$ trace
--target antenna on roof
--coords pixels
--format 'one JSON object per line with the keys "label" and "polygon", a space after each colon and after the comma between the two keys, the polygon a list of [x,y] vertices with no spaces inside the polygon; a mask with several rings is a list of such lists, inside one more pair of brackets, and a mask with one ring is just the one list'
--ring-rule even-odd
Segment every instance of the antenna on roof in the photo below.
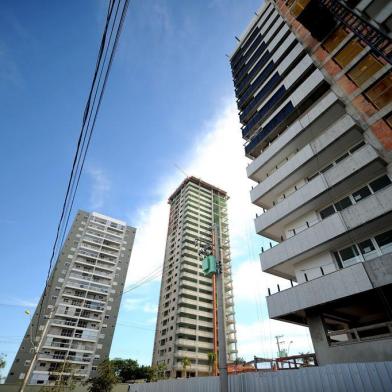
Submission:
{"label": "antenna on roof", "polygon": [[178,165],[175,163],[174,164],[174,165],[181,173],[185,175],[186,178],[189,177],[187,173]]}
{"label": "antenna on roof", "polygon": [[240,41],[240,40],[236,35],[235,38],[239,43]]}

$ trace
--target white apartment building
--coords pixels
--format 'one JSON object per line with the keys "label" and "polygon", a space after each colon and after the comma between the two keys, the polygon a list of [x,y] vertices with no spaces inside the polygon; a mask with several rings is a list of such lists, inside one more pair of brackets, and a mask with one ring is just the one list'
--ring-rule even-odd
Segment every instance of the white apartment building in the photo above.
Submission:
{"label": "white apartment building", "polygon": [[256,233],[277,242],[271,249],[262,249],[260,256],[262,270],[288,280],[287,289],[271,293],[267,298],[270,318],[308,326],[319,363],[391,360],[392,356],[392,85],[391,65],[392,61],[392,3],[378,0],[347,1],[329,0],[274,1],[266,0],[242,36],[231,58],[231,64],[243,136],[246,141],[245,154],[252,160],[247,168],[247,176],[256,182],[251,192],[251,201],[261,209],[255,220]]}
{"label": "white apartment building", "polygon": [[[170,214],[161,285],[152,363],[154,365],[165,364],[167,378],[202,376],[211,374],[212,368],[207,356],[214,351],[214,339],[217,345],[216,337],[214,338],[214,314],[212,278],[204,275],[195,240],[212,242],[212,224],[219,224],[223,247],[222,258],[224,267],[225,313],[228,363],[235,359],[237,351],[231,271],[230,251],[226,203],[227,193],[195,177],[187,177],[169,198]],[[191,364],[184,373],[182,364],[183,358],[188,358]]]}
{"label": "white apartment building", "polygon": [[126,223],[95,212],[89,213],[79,210],[69,232],[56,264],[53,269],[47,289],[43,294],[24,337],[6,380],[6,384],[20,383],[25,377],[34,355],[34,346],[40,348],[28,383],[49,385],[54,383],[60,376],[64,379],[72,375],[75,379],[84,380],[93,375],[99,362],[107,358],[109,354],[135,234],[135,229],[126,225]]}

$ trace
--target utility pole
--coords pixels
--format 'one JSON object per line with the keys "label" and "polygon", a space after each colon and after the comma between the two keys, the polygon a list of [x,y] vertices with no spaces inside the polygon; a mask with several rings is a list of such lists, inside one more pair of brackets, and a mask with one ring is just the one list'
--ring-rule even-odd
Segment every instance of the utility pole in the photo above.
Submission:
{"label": "utility pole", "polygon": [[[216,335],[217,335],[219,351],[218,356],[218,363],[220,383],[220,392],[228,392],[227,354],[226,351],[226,340],[224,302],[224,281],[223,260],[221,260],[221,252],[220,229],[219,224],[215,224],[213,227],[212,236],[213,239],[212,244],[203,240],[196,240],[195,243],[199,242],[200,245],[199,254],[202,259],[202,267],[205,274],[212,277],[214,289],[216,286],[216,301],[215,299],[215,288],[213,293],[214,297],[214,350],[216,350]],[[218,335],[216,331],[215,315],[216,303],[217,301],[217,313]]]}
{"label": "utility pole", "polygon": [[226,341],[225,323],[224,304],[224,295],[223,284],[224,286],[223,277],[224,277],[223,270],[223,262],[221,259],[221,252],[220,233],[219,224],[215,224],[214,231],[214,254],[216,259],[217,269],[217,277],[216,281],[217,295],[218,307],[217,311],[218,315],[218,335],[219,357],[218,366],[219,364],[220,392],[228,392],[228,381],[227,364]]}
{"label": "utility pole", "polygon": [[278,349],[278,357],[282,356],[281,355],[281,351],[280,344],[284,343],[284,341],[281,341],[280,338],[283,338],[284,335],[277,335],[276,337],[275,335],[276,342]]}
{"label": "utility pole", "polygon": [[[26,373],[24,378],[20,390],[19,388],[19,392],[24,392],[30,377],[36,361],[38,354],[42,348],[45,335],[49,326],[49,321],[52,317],[53,312],[52,310],[50,314],[47,318],[47,320],[44,328],[40,337],[40,338],[39,342],[37,346],[33,345],[34,350],[34,354],[29,367]],[[39,320],[36,321],[39,322]]]}

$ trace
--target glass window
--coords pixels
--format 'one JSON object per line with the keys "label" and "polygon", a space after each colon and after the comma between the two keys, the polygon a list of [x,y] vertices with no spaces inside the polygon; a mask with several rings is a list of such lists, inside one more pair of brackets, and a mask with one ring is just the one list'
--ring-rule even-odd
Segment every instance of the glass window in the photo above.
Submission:
{"label": "glass window", "polygon": [[359,255],[359,254],[355,246],[353,245],[339,251],[339,254],[342,261],[345,261],[355,257]]}
{"label": "glass window", "polygon": [[385,175],[377,179],[370,183],[370,186],[374,193],[375,192],[376,192],[391,184],[391,181],[387,175]]}
{"label": "glass window", "polygon": [[357,202],[367,197],[372,194],[371,193],[370,190],[368,186],[366,186],[353,193],[353,197],[356,202]]}
{"label": "glass window", "polygon": [[342,261],[343,266],[346,267],[350,266],[360,261],[358,257],[359,253],[355,245],[353,245],[339,251],[339,254]]}
{"label": "glass window", "polygon": [[333,165],[331,162],[331,164],[327,166],[321,170],[321,173],[325,173],[327,171],[334,166]]}
{"label": "glass window", "polygon": [[360,250],[363,255],[364,255],[371,252],[375,250],[375,248],[371,240],[369,239],[364,241],[363,241],[358,244]]}
{"label": "glass window", "polygon": [[337,211],[339,211],[343,210],[348,207],[352,205],[351,199],[348,197],[346,197],[335,203],[335,207]]}
{"label": "glass window", "polygon": [[331,205],[320,211],[320,215],[322,219],[324,219],[331,215],[335,213],[335,210],[333,205]]}
{"label": "glass window", "polygon": [[364,141],[362,141],[356,145],[349,150],[351,154],[352,153],[353,153],[366,144]]}
{"label": "glass window", "polygon": [[350,155],[347,153],[344,154],[340,157],[337,159],[336,159],[335,163],[338,163],[343,160]]}
{"label": "glass window", "polygon": [[389,231],[388,231],[379,235],[375,236],[375,239],[378,245],[383,253],[387,253],[391,251],[392,251],[392,230],[391,230]]}

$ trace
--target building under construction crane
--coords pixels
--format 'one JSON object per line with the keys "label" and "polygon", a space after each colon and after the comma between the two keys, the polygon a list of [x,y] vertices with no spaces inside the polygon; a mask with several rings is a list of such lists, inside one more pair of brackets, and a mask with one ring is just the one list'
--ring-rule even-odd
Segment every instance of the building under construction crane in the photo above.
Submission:
{"label": "building under construction crane", "polygon": [[[225,325],[227,348],[227,359],[229,363],[235,360],[237,349],[232,283],[228,225],[227,216],[227,193],[195,177],[187,177],[169,198],[170,214],[161,286],[152,365],[166,364],[166,377],[201,376],[217,373],[216,361],[218,357],[217,346],[217,303],[215,278],[207,276],[203,273],[199,252],[201,244],[212,243],[213,237],[212,226],[218,223],[222,248],[221,256],[223,268]],[[190,360],[190,366],[184,366],[184,357]]]}

